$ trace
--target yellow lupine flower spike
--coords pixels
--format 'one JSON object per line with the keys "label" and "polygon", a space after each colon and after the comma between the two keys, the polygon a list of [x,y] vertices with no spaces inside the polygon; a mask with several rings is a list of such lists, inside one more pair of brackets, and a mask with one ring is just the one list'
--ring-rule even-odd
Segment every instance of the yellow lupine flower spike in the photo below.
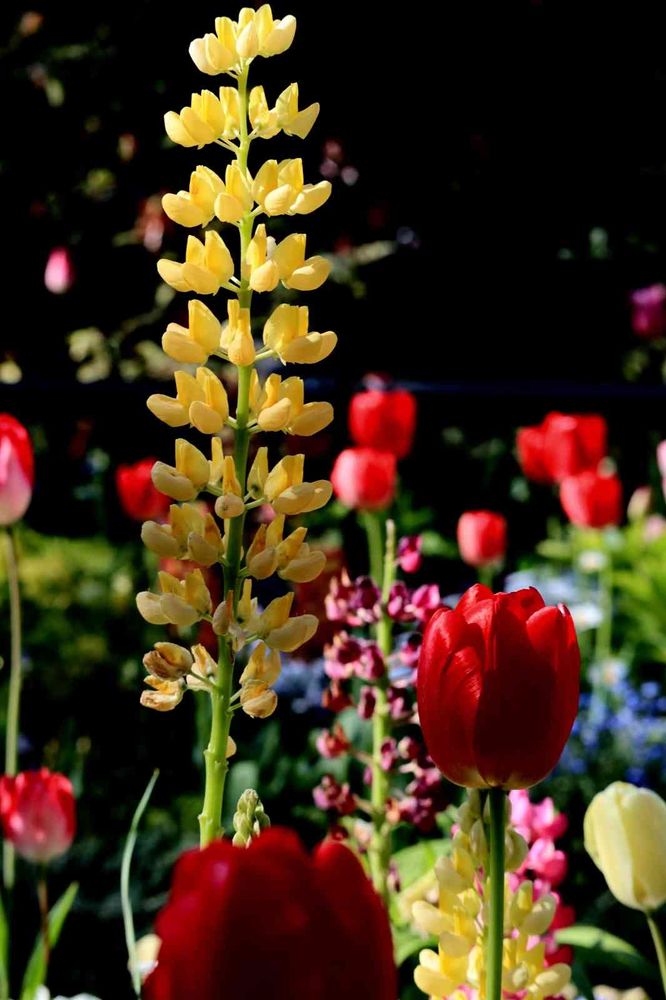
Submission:
{"label": "yellow lupine flower spike", "polygon": [[208,307],[200,300],[193,299],[188,302],[189,326],[185,327],[171,322],[162,338],[162,348],[168,356],[181,363],[204,364],[210,355],[219,350],[222,328],[220,323]]}
{"label": "yellow lupine flower spike", "polygon": [[228,248],[217,232],[209,229],[205,234],[205,243],[192,236],[188,236],[185,263],[180,263],[164,258],[158,261],[158,271],[163,280],[177,291],[184,292],[194,292],[198,294],[216,294],[221,286],[225,285],[234,273],[234,263]]}
{"label": "yellow lupine flower spike", "polygon": [[190,176],[189,192],[180,191],[176,194],[165,194],[162,199],[162,206],[166,215],[176,223],[185,227],[205,226],[210,222],[215,213],[215,205],[217,196],[225,190],[225,185],[217,174],[207,167],[199,165]]}
{"label": "yellow lupine flower spike", "polygon": [[337,336],[332,330],[324,333],[308,332],[308,307],[283,304],[277,307],[266,322],[263,333],[263,340],[266,347],[274,351],[283,363],[293,363],[308,364],[320,362],[331,353],[337,344]]}
{"label": "yellow lupine flower spike", "polygon": [[222,138],[229,140],[238,136],[240,129],[240,104],[238,91],[231,87],[220,87],[218,96],[207,90],[192,95],[191,105],[181,109],[180,114],[170,110],[164,117],[165,128],[168,136],[174,143],[187,147],[201,147]]}

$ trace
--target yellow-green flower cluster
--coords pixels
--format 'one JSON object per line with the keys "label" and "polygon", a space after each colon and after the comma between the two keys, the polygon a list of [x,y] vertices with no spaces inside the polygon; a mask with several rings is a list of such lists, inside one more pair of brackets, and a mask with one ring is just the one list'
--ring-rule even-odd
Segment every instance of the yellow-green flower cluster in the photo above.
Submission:
{"label": "yellow-green flower cluster", "polygon": [[[254,341],[251,318],[252,297],[282,286],[297,291],[313,291],[327,279],[331,267],[325,257],[306,255],[306,235],[294,231],[276,243],[261,218],[300,217],[321,208],[331,194],[330,182],[306,183],[301,159],[267,160],[251,173],[247,162],[252,142],[279,134],[306,138],[317,117],[319,104],[300,107],[298,85],[293,82],[271,103],[260,85],[248,90],[248,72],[253,61],[285,52],[293,40],[297,21],[290,15],[277,20],[266,3],[258,9],[242,8],[236,22],[226,17],[216,18],[214,31],[192,41],[189,52],[198,70],[210,76],[227,74],[232,84],[193,94],[189,105],[165,115],[165,129],[173,142],[185,147],[219,146],[233,153],[234,159],[223,169],[196,164],[185,189],[163,196],[163,210],[176,224],[205,232],[189,236],[180,259],[160,259],[158,273],[175,291],[189,293],[187,326],[170,322],[161,342],[166,354],[184,367],[175,372],[175,394],[153,394],[147,405],[157,418],[173,428],[190,428],[210,439],[207,445],[178,437],[173,462],[156,462],[152,473],[155,486],[174,501],[167,522],[147,521],[141,531],[145,545],[162,558],[184,560],[201,566],[183,574],[159,573],[159,591],[139,593],[136,604],[145,619],[154,624],[186,628],[207,620],[220,640],[220,664],[171,644],[159,644],[145,658],[150,689],[141,697],[144,705],[164,711],[178,704],[186,688],[209,690],[222,719],[217,738],[227,736],[231,715],[238,706],[255,718],[271,714],[277,701],[273,686],[280,672],[280,653],[294,650],[312,636],[318,624],[314,615],[290,616],[293,593],[276,598],[262,611],[253,592],[253,582],[276,574],[285,581],[311,581],[324,569],[324,553],[309,547],[304,526],[288,529],[287,518],[324,507],[332,494],[329,481],[306,481],[302,453],[271,461],[267,447],[258,447],[250,463],[251,438],[267,431],[303,436],[313,435],[331,423],[334,411],[328,402],[306,401],[302,378],[273,373],[262,379],[255,364],[271,358],[280,363],[312,364],[326,358],[337,344],[333,331],[310,331],[307,307],[282,303],[272,310],[263,326],[261,344]],[[247,512],[262,505],[272,507],[274,518],[245,540],[244,525]],[[224,578],[223,600],[215,607],[207,581],[210,567],[221,566]],[[221,366],[237,365],[238,396],[233,414]],[[234,658],[246,645],[256,644],[233,692]],[[231,294],[219,313],[199,296],[214,296],[222,289]],[[226,231],[235,232],[236,256]],[[235,433],[234,451],[224,446]],[[208,750],[220,758],[220,745]]]}
{"label": "yellow-green flower cluster", "polygon": [[[451,853],[438,861],[435,871],[439,890],[437,906],[424,900],[415,901],[412,908],[413,921],[419,930],[438,939],[438,950],[426,949],[421,951],[415,977],[416,985],[433,1000],[467,1000],[469,994],[463,988],[472,988],[480,998],[486,995],[484,955],[490,882],[484,875],[488,860],[486,826],[479,791],[471,791],[459,811],[459,828],[453,839]],[[507,876],[505,902],[502,988],[508,993],[539,1000],[558,994],[570,980],[570,968],[562,963],[547,967],[545,963],[545,944],[539,938],[547,932],[555,914],[556,900],[550,893],[533,900],[533,884],[526,879],[510,892]],[[505,840],[506,871],[510,872],[520,867],[527,853],[527,843],[508,825]]]}

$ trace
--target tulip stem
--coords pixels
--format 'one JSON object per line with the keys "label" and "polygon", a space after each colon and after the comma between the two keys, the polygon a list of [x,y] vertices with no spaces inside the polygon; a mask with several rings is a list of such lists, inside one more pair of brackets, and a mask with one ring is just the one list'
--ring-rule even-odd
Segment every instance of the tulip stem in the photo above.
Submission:
{"label": "tulip stem", "polygon": [[49,936],[49,915],[48,892],[46,870],[46,865],[40,865],[37,883],[37,888],[38,902],[40,914],[40,924],[44,958],[44,983],[46,983],[51,951]]}
{"label": "tulip stem", "polygon": [[661,932],[657,923],[652,915],[647,914],[647,920],[650,930],[657,955],[664,993],[666,994],[666,947]]}
{"label": "tulip stem", "polygon": [[[21,610],[18,565],[18,549],[15,525],[4,534],[5,559],[9,592],[11,645],[10,650],[10,669],[7,710],[5,756],[5,775],[16,776],[18,764],[18,745],[20,702],[22,678],[22,649]],[[15,849],[9,840],[5,840],[3,846],[3,880],[5,888],[8,893],[13,889],[15,876]]]}
{"label": "tulip stem", "polygon": [[[234,657],[230,642],[224,635],[219,642],[217,686],[210,691],[212,715],[210,741],[204,753],[205,767],[205,783],[204,800],[200,817],[200,844],[202,848],[223,834],[222,817],[224,790],[228,769],[227,748],[233,711],[231,703],[233,685]],[[251,433],[250,424],[250,391],[254,364],[238,367],[238,391],[234,423],[235,435],[234,462],[242,496],[246,495],[247,466]],[[223,567],[225,595],[232,591],[234,614],[237,610],[243,577],[241,570],[245,513],[227,522],[225,563]],[[247,276],[246,255],[251,240],[254,220],[252,212],[247,212],[239,222],[240,252],[240,282],[237,292],[240,309],[250,309],[252,293]],[[239,144],[235,151],[239,170],[244,177],[247,173],[248,154],[251,141],[247,127],[248,107],[247,84],[248,71],[247,66],[238,76],[240,111],[240,125]]]}
{"label": "tulip stem", "polygon": [[[373,831],[368,851],[368,855],[373,884],[378,894],[388,904],[388,876],[392,850],[391,833],[386,814],[390,788],[388,774],[382,766],[382,747],[391,734],[391,719],[388,699],[389,677],[386,671],[374,684],[375,702],[372,721],[372,763],[371,812]],[[381,614],[376,627],[376,640],[387,664],[393,643],[392,622],[386,610],[395,574],[396,544],[395,523],[391,520],[386,521],[386,545],[382,545],[382,519],[378,513],[366,512],[365,520],[371,555],[379,537],[381,561],[381,575],[375,579],[382,581]]]}
{"label": "tulip stem", "polygon": [[490,897],[488,931],[486,949],[486,1000],[502,1000],[502,978],[504,923],[505,841],[506,795],[501,788],[491,788],[488,794],[489,814],[489,872],[486,884],[490,883]]}

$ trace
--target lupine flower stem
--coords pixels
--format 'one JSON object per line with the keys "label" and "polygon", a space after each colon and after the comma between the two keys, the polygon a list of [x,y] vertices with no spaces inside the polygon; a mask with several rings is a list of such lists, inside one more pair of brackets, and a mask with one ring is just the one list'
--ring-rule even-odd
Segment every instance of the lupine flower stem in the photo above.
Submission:
{"label": "lupine flower stem", "polygon": [[[228,771],[227,746],[233,712],[231,706],[233,687],[234,656],[227,637],[221,637],[219,643],[218,670],[218,687],[210,692],[212,721],[209,744],[204,752],[205,766],[205,787],[203,807],[199,819],[201,848],[222,835],[222,813],[225,782]],[[236,472],[244,496],[245,490],[250,434],[248,429],[250,388],[253,365],[238,367],[238,390],[235,420],[236,425],[234,459]],[[225,593],[233,592],[234,613],[236,611],[240,594],[240,572],[245,514],[231,520],[229,525],[224,582]],[[239,77],[238,84],[240,103],[240,133],[237,161],[242,174],[246,173],[250,141],[247,130],[247,68]],[[248,246],[252,236],[253,221],[252,214],[248,211],[239,223],[241,276]],[[247,278],[242,276],[238,292],[240,308],[250,308],[252,294]]]}
{"label": "lupine flower stem", "polygon": [[504,923],[505,841],[505,824],[506,794],[501,788],[491,788],[488,794],[489,818],[489,862],[490,904],[486,950],[486,1000],[502,1000],[502,978]]}
{"label": "lupine flower stem", "polygon": [[662,984],[666,996],[666,946],[658,925],[652,915],[648,914],[647,919],[657,955]]}
{"label": "lupine flower stem", "polygon": [[[22,680],[22,639],[20,594],[18,570],[18,548],[16,538],[16,529],[13,527],[4,533],[5,560],[9,592],[11,645],[10,654],[10,670],[6,730],[5,757],[5,774],[11,777],[17,774],[18,760],[18,742],[21,686]],[[15,868],[15,850],[9,840],[5,840],[3,846],[3,881],[6,892],[10,892],[14,886]]]}
{"label": "lupine flower stem", "polygon": [[[391,856],[391,835],[386,816],[386,808],[390,790],[388,776],[382,765],[382,746],[391,735],[391,720],[388,701],[389,678],[387,672],[375,683],[375,704],[372,723],[372,773],[371,810],[373,830],[368,853],[373,883],[377,892],[386,902],[388,898],[388,875]],[[392,622],[387,612],[388,601],[395,574],[396,542],[394,521],[388,520],[386,524],[386,542],[383,554],[381,576],[376,578],[382,580],[381,616],[376,628],[377,642],[387,663],[392,649]],[[366,513],[366,526],[371,554],[376,544],[376,538],[382,539],[382,519],[378,513]]]}

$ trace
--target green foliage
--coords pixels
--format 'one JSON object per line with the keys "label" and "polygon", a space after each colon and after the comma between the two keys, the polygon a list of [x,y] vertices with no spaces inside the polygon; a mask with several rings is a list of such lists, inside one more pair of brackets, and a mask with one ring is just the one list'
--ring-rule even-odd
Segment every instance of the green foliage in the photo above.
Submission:
{"label": "green foliage", "polygon": [[[20,1000],[34,1000],[39,986],[44,983],[46,976],[46,966],[43,937],[39,933],[25,972],[21,989]],[[78,884],[73,882],[49,911],[48,926],[48,940],[50,949],[54,948],[57,943],[65,921],[74,902],[78,891]]]}

